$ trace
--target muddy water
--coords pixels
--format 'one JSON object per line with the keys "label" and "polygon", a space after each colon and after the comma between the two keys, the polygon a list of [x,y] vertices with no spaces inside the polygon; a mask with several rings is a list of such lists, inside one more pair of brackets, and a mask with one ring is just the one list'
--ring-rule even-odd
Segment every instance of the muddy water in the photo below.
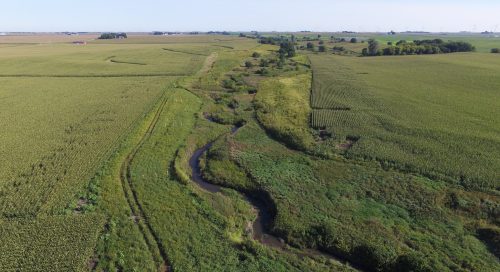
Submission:
{"label": "muddy water", "polygon": [[[265,204],[256,197],[245,193],[244,197],[257,213],[257,219],[253,222],[252,227],[253,238],[263,244],[276,248],[283,248],[285,245],[282,240],[270,234],[265,232],[266,228],[272,221],[272,216]],[[203,189],[209,192],[214,193],[220,192],[223,187],[221,186],[212,184],[203,179],[200,164],[200,158],[211,147],[213,143],[210,143],[195,151],[189,161],[189,164],[192,170],[192,180]],[[232,129],[232,134],[235,134],[239,128],[237,127]]]}
{"label": "muddy water", "polygon": [[[257,213],[257,217],[252,226],[253,239],[254,239],[267,246],[283,250],[287,250],[286,245],[283,240],[268,233],[266,231],[270,226],[273,219],[273,212],[259,196],[248,194],[243,194],[248,203],[250,204]],[[203,178],[200,165],[200,158],[212,147],[213,143],[210,143],[195,151],[189,161],[189,164],[192,171],[192,180],[203,189],[209,192],[214,193],[220,192],[223,187],[209,183]],[[340,258],[318,250],[312,249],[306,249],[297,255],[313,257],[321,256],[343,263],[347,265],[355,270],[364,271],[361,267],[355,266]],[[234,135],[240,127],[234,127],[231,132]]]}

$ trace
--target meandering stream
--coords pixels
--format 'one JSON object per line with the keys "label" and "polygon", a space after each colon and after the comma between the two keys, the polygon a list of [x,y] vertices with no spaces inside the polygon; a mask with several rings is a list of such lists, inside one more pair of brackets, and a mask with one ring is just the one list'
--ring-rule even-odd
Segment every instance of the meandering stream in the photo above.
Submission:
{"label": "meandering stream", "polygon": [[[270,208],[261,200],[250,195],[242,193],[246,200],[257,212],[257,217],[252,225],[252,230],[253,238],[264,245],[281,250],[287,250],[286,244],[283,240],[268,233],[266,231],[273,219],[272,211],[270,213]],[[207,182],[203,177],[200,165],[200,159],[212,146],[214,142],[211,142],[196,150],[191,157],[189,161],[189,164],[192,171],[192,180],[203,189],[209,192],[214,193],[220,192],[224,187]],[[306,249],[297,254],[301,256],[317,257],[320,256],[343,263],[354,269],[362,271],[363,270],[358,267],[353,266],[342,259],[321,251],[313,249]],[[231,134],[236,134],[240,127],[233,127]]]}
{"label": "meandering stream", "polygon": [[[284,241],[270,234],[265,232],[266,224],[269,224],[273,219],[265,204],[256,198],[243,194],[248,203],[257,211],[257,217],[252,225],[252,230],[253,238],[265,245],[276,248],[283,249],[285,245]],[[192,172],[192,180],[203,189],[209,192],[214,193],[220,192],[223,187],[208,182],[203,178],[200,163],[200,159],[206,151],[213,145],[213,141],[200,148],[195,151],[189,161]],[[240,127],[235,127],[231,130],[233,135],[238,131]]]}

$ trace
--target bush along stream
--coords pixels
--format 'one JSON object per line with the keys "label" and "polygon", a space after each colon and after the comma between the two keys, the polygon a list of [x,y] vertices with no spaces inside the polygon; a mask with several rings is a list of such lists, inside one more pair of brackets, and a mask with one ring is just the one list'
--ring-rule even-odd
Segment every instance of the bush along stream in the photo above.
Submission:
{"label": "bush along stream", "polygon": [[[283,240],[265,232],[266,226],[272,222],[273,216],[276,210],[271,207],[274,205],[267,205],[271,200],[264,201],[255,197],[250,196],[250,194],[244,194],[245,199],[257,212],[257,217],[252,225],[252,230],[253,238],[265,245],[275,248],[283,249],[285,245]],[[213,141],[200,148],[195,151],[190,159],[189,164],[192,171],[192,178],[195,183],[203,189],[212,193],[218,193],[224,187],[210,183],[203,178],[202,171],[200,165],[200,158],[213,146]],[[232,130],[232,135],[236,134],[241,127],[234,127]],[[265,191],[258,195],[264,195]]]}
{"label": "bush along stream", "polygon": [[[252,224],[251,231],[253,239],[266,246],[278,250],[296,254],[301,257],[321,257],[345,264],[356,270],[363,271],[360,267],[353,266],[344,259],[315,249],[306,249],[298,251],[294,251],[290,250],[290,246],[282,239],[270,233],[269,230],[276,215],[276,208],[269,194],[263,190],[254,190],[241,192],[245,199],[257,213],[257,217]],[[189,165],[191,169],[192,179],[199,187],[208,192],[213,193],[217,193],[226,187],[214,184],[208,181],[204,178],[200,164],[200,159],[213,145],[215,141],[207,144],[196,150],[190,158]],[[232,137],[237,133],[241,126],[236,126],[231,130]]]}

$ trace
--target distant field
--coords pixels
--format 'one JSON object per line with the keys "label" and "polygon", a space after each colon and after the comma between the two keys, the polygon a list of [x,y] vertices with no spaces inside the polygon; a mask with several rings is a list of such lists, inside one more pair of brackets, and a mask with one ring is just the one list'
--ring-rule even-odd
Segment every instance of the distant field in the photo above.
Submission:
{"label": "distant field", "polygon": [[498,74],[500,70],[500,58],[486,54],[473,53],[451,55],[361,58],[330,56],[310,56],[314,72],[314,82],[311,102],[314,109],[312,117],[313,127],[328,127],[339,138],[348,137],[360,140],[348,152],[349,157],[376,158],[385,164],[431,175],[445,174],[465,186],[486,189],[492,189],[498,186],[500,175],[498,170],[500,149],[500,99],[499,95],[500,81]]}
{"label": "distant field", "polygon": [[[34,76],[66,76],[79,77],[92,76],[96,77],[109,76],[184,76],[192,74],[200,68],[204,60],[203,56],[181,54],[163,49],[166,46],[154,45],[98,45],[46,44],[44,45],[27,45],[1,48],[0,63],[0,77],[11,76],[25,77]],[[189,46],[184,45],[184,49],[190,51]]]}
{"label": "distant field", "polygon": [[75,41],[89,41],[98,38],[98,35],[90,34],[75,35],[69,36],[71,35],[53,34],[42,34],[38,35],[10,35],[0,36],[0,44],[6,43],[15,44],[27,44],[50,43],[69,43]]}
{"label": "distant field", "polygon": [[229,49],[232,47],[243,47],[239,49],[246,49],[249,47],[254,47],[256,43],[250,43],[248,39],[235,36],[226,36],[204,35],[176,35],[166,36],[144,35],[130,35],[128,39],[108,40],[101,40],[97,39],[91,43],[104,44],[183,44],[184,46],[194,44],[202,45],[206,46],[213,45],[224,48]]}

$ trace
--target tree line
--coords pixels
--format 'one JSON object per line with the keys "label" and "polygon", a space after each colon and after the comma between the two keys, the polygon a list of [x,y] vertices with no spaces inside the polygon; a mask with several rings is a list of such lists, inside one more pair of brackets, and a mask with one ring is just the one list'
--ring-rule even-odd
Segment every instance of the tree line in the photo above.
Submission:
{"label": "tree line", "polygon": [[104,33],[97,39],[114,39],[127,38],[127,34],[125,33]]}
{"label": "tree line", "polygon": [[471,43],[460,41],[445,41],[441,39],[425,40],[415,40],[412,42],[408,42],[405,40],[398,41],[395,45],[391,42],[388,43],[388,47],[381,49],[378,41],[371,39],[368,42],[368,47],[362,50],[362,55],[365,56],[410,55],[433,54],[440,54],[460,52],[470,52],[475,50],[475,47]]}

